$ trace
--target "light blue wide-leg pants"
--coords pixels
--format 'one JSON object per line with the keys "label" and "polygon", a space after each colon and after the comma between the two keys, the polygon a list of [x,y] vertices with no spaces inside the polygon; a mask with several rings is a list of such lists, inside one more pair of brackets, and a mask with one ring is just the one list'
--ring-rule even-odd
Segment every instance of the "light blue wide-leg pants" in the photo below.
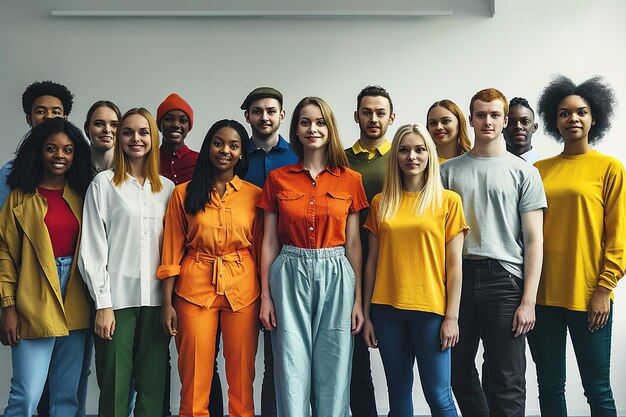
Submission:
{"label": "light blue wide-leg pants", "polygon": [[316,417],[349,417],[349,392],[353,344],[351,332],[351,316],[355,294],[355,275],[342,247],[319,249],[307,249],[284,246],[270,269],[270,288],[276,312],[277,327],[272,336],[278,417],[304,417],[312,415]]}

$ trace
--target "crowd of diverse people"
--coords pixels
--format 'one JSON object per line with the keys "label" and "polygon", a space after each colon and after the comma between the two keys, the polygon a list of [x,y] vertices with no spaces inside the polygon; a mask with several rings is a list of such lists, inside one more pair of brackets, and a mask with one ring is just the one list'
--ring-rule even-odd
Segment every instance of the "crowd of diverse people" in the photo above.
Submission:
{"label": "crowd of diverse people", "polygon": [[[99,417],[170,416],[170,338],[175,338],[181,384],[179,416],[221,416],[225,413],[217,357],[221,345],[228,389],[227,415],[234,417],[255,416],[253,389],[259,330],[263,330],[264,366],[260,409],[262,417],[378,417],[368,349],[379,349],[387,382],[391,417],[413,417],[413,364],[417,366],[425,399],[434,417],[463,417],[523,417],[526,411],[526,337],[536,366],[542,417],[565,417],[566,341],[569,332],[592,416],[617,417],[610,379],[613,291],[626,269],[626,189],[622,162],[592,149],[609,131],[616,100],[612,88],[599,76],[579,84],[559,75],[542,90],[536,109],[546,133],[564,146],[561,154],[542,160],[530,141],[538,128],[535,112],[525,98],[508,99],[496,88],[483,89],[471,97],[467,121],[460,107],[448,99],[437,100],[428,110],[424,123],[400,125],[391,141],[385,136],[396,118],[390,94],[381,86],[367,86],[358,94],[354,118],[361,133],[354,145],[344,150],[331,106],[319,97],[305,97],[294,107],[287,140],[278,133],[286,117],[281,91],[263,86],[251,91],[240,106],[252,134],[239,122],[225,118],[211,125],[197,153],[184,143],[194,124],[193,108],[175,92],[158,105],[155,118],[147,108],[134,108],[122,113],[114,103],[103,99],[89,107],[82,131],[68,120],[74,97],[67,87],[49,80],[27,86],[21,101],[30,129],[0,173],[0,342],[12,348],[12,379],[4,416],[85,417],[87,388],[93,357],[99,390]],[[481,381],[475,360],[480,342],[485,347]]]}

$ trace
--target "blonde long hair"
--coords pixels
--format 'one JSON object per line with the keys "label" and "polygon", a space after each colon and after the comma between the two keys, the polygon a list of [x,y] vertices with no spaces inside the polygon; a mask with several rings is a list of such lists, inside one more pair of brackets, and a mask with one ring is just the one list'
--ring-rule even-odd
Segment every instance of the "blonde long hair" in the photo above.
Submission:
{"label": "blonde long hair", "polygon": [[403,175],[398,162],[398,153],[401,141],[407,134],[416,134],[424,139],[425,144],[428,154],[428,163],[425,172],[425,184],[413,209],[416,216],[421,216],[428,210],[433,210],[440,207],[442,203],[443,186],[441,182],[437,151],[436,146],[428,131],[422,124],[408,124],[399,127],[395,134],[391,144],[390,157],[388,163],[380,201],[379,222],[393,218],[397,213],[402,196],[403,188]]}
{"label": "blonde long hair", "polygon": [[120,137],[123,130],[122,128],[125,121],[130,115],[139,115],[145,118],[148,122],[150,130],[151,142],[151,148],[146,157],[146,162],[144,166],[144,175],[150,180],[153,193],[158,193],[164,188],[159,175],[160,165],[159,140],[158,129],[155,120],[149,111],[142,107],[140,108],[133,108],[127,111],[122,117],[120,121],[116,136],[113,165],[114,175],[112,181],[114,185],[119,186],[127,180],[127,174],[129,171],[129,163],[120,143]]}

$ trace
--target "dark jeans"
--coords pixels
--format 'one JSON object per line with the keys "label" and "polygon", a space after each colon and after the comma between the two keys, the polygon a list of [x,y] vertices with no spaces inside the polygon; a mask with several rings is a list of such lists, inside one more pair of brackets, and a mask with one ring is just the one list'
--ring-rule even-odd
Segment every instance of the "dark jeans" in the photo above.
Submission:
{"label": "dark jeans", "polygon": [[414,413],[412,396],[414,379],[413,366],[416,360],[423,392],[433,417],[458,417],[450,384],[450,350],[441,351],[440,330],[443,320],[443,316],[428,312],[397,309],[391,306],[374,304],[372,308],[372,318],[378,341],[380,353],[386,376],[389,396],[390,416],[397,417],[413,417]]}
{"label": "dark jeans", "polygon": [[208,409],[210,417],[224,417],[223,398],[220,378],[218,372],[217,357],[219,350],[221,331],[219,324],[218,325],[216,335],[215,362],[213,378],[209,398],[209,404]]}
{"label": "dark jeans", "polygon": [[270,331],[263,332],[264,346],[264,370],[261,395],[261,417],[276,417],[277,415],[276,397],[275,393],[274,376],[274,360],[271,339],[271,333]]}
{"label": "dark jeans", "polygon": [[585,395],[593,417],[615,417],[617,413],[610,383],[610,366],[612,319],[612,304],[607,324],[601,329],[591,332],[587,329],[587,312],[574,311],[563,308],[538,305],[536,309],[537,320],[534,330],[529,333],[529,343],[534,362],[536,363],[541,416],[560,417],[567,417],[567,410],[565,396],[566,364],[566,341],[568,329],[571,338]]}
{"label": "dark jeans", "polygon": [[376,417],[378,416],[371,370],[369,349],[364,340],[361,334],[357,334],[354,338],[350,392],[350,408],[353,417]]}
{"label": "dark jeans", "polygon": [[[525,413],[525,374],[526,368],[524,336],[513,337],[512,324],[514,315],[521,301],[523,290],[523,281],[508,272],[497,260],[486,259],[484,260],[464,260],[462,292],[459,317],[460,341],[452,351],[452,387],[463,417],[523,417]],[[481,386],[475,362],[480,338],[482,339],[488,368],[489,392],[486,396]]]}

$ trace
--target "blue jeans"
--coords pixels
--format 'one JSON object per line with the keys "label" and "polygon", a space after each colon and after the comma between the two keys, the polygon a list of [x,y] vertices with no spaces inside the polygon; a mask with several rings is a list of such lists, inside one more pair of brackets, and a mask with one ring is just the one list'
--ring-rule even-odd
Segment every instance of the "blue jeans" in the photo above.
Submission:
{"label": "blue jeans", "polygon": [[[13,372],[7,408],[4,413],[4,417],[20,417],[33,415],[47,379],[50,393],[49,408],[51,417],[60,417],[75,416],[78,411],[78,403],[77,392],[81,373],[87,329],[69,331],[69,336],[31,339],[21,339],[18,345],[12,348],[12,358]],[[72,262],[72,256],[56,258],[57,269],[62,293],[64,294]]]}
{"label": "blue jeans", "polygon": [[[512,324],[515,313],[520,304],[523,292],[523,280],[509,273],[497,260],[491,259],[463,260],[463,279],[459,318],[459,342],[452,350],[452,387],[463,417],[523,417],[525,414],[526,380],[525,336],[513,337]],[[487,397],[482,389],[475,363],[480,338],[483,342],[488,372],[489,391]]]}
{"label": "blue jeans", "polygon": [[587,328],[587,312],[573,311],[565,308],[539,305],[536,308],[536,324],[534,330],[529,333],[529,343],[533,359],[536,363],[541,416],[560,417],[567,417],[567,410],[565,396],[566,366],[566,342],[568,329],[571,338],[585,395],[593,417],[615,417],[617,413],[610,383],[610,360],[613,306],[611,308],[607,324],[601,329],[591,332]]}
{"label": "blue jeans", "polygon": [[88,382],[91,371],[91,364],[93,356],[93,329],[89,328],[86,332],[85,343],[85,347],[83,361],[80,378],[77,395],[78,399],[78,412],[75,417],[86,417],[86,404],[88,389]]}
{"label": "blue jeans", "polygon": [[433,417],[458,417],[452,394],[450,378],[450,350],[441,351],[440,338],[440,329],[444,318],[437,314],[419,311],[401,310],[388,305],[376,305],[372,305],[372,317],[387,381],[391,417],[413,417],[412,389],[413,385],[413,365],[416,359],[423,391]]}

